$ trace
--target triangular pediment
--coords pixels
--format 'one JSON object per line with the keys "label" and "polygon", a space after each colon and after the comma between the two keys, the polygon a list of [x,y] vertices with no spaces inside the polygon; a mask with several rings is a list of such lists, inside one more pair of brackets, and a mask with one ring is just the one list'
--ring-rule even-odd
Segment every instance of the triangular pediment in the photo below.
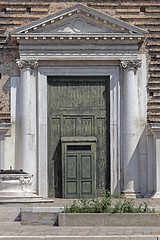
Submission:
{"label": "triangular pediment", "polygon": [[[123,31],[108,24],[99,24],[101,23],[92,21],[91,23],[91,20],[86,18],[82,15],[78,16],[73,17],[75,18],[68,19],[68,21],[62,21],[60,24],[60,21],[57,25],[56,22],[54,25],[53,23],[43,28],[40,28],[35,30],[34,33],[53,34],[60,34],[58,33],[67,34],[83,34],[102,33],[116,33],[123,32]],[[32,32],[33,34],[33,31],[31,31]]]}
{"label": "triangular pediment", "polygon": [[136,36],[142,38],[146,36],[147,31],[131,25],[120,20],[114,18],[108,15],[94,10],[94,9],[84,6],[78,3],[77,5],[46,17],[33,22],[17,29],[12,32],[11,35],[18,38],[32,38],[36,39],[39,37],[52,37],[50,38],[59,37],[97,37],[95,36],[102,37],[127,37],[131,38]]}

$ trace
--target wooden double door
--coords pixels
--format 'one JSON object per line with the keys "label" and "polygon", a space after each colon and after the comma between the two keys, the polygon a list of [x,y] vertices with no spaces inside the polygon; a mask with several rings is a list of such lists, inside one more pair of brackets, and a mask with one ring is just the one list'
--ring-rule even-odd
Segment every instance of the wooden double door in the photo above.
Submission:
{"label": "wooden double door", "polygon": [[55,76],[53,77],[48,77],[48,152],[48,188],[49,196],[62,197],[62,162],[61,143],[60,141],[61,137],[82,137],[93,136],[97,138],[96,149],[96,162],[95,166],[96,176],[96,191],[99,192],[110,189],[110,149],[109,142],[110,144],[110,138],[109,134],[110,130],[109,121],[110,114],[109,109],[109,95],[110,89],[108,77],[80,76],[69,77],[63,76]]}

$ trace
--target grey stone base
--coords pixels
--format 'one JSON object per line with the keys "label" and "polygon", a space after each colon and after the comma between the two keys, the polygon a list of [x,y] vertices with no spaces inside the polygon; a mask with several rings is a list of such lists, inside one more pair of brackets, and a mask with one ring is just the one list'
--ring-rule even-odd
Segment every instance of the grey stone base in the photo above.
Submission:
{"label": "grey stone base", "polygon": [[21,224],[24,225],[48,225],[57,226],[58,224],[58,213],[63,211],[63,208],[57,207],[28,207],[26,208],[22,208],[20,209],[21,215]]}
{"label": "grey stone base", "polygon": [[146,226],[150,227],[153,226],[160,226],[160,218],[159,214],[153,213],[131,213],[133,214],[125,213],[118,213],[114,214],[104,213],[95,213],[91,214],[85,213],[81,213],[77,214],[73,213],[69,214],[70,213],[60,213],[58,219],[59,217],[59,226]]}

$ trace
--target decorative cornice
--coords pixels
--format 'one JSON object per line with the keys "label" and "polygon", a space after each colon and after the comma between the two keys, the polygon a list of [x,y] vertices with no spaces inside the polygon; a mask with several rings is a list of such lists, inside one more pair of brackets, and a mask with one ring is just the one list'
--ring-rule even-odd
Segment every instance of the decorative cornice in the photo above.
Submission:
{"label": "decorative cornice", "polygon": [[62,34],[52,33],[45,34],[47,33],[34,34],[31,33],[27,34],[18,34],[15,36],[18,42],[19,41],[25,41],[25,40],[29,41],[34,41],[36,42],[37,40],[45,42],[48,41],[75,41],[86,40],[95,41],[99,40],[104,41],[112,41],[112,45],[113,44],[117,41],[128,42],[132,42],[137,43],[144,40],[146,38],[142,35],[132,34],[127,34],[121,33],[123,34],[119,34],[101,33],[103,34],[95,33],[97,34],[87,33],[84,34],[80,33],[66,33]]}
{"label": "decorative cornice", "polygon": [[123,60],[125,61],[121,61],[121,65],[123,69],[132,68],[136,69],[141,67],[142,61],[140,60],[132,60],[134,61],[128,60]]}
{"label": "decorative cornice", "polygon": [[[52,27],[56,27],[57,29],[57,22],[59,26],[60,24],[61,26],[61,20],[63,24],[69,20],[75,18],[79,17],[83,19],[87,19],[87,23],[90,20],[91,23],[96,20],[97,23],[100,27],[103,24],[110,27],[115,29],[121,33],[127,33],[133,36],[136,34],[137,35],[141,35],[145,36],[148,32],[143,29],[140,28],[129,24],[123,21],[116,19],[115,18],[101,12],[99,12],[94,9],[85,6],[81,4],[76,4],[76,5],[58,12],[51,15],[28,24],[24,26],[12,31],[10,35],[17,37],[24,36],[28,37],[28,35],[35,33],[37,33],[37,29],[39,34],[40,32],[42,36],[44,32],[44,27],[45,28]],[[53,30],[52,33],[54,35]]]}
{"label": "decorative cornice", "polygon": [[25,68],[23,67],[28,67],[32,69],[36,69],[38,66],[38,61],[34,60],[24,60],[18,59],[16,62],[18,67],[21,69]]}

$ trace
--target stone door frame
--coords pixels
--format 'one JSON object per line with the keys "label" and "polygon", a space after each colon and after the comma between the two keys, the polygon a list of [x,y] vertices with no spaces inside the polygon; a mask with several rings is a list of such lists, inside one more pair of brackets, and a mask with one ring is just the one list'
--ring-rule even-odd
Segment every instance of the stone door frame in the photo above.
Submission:
{"label": "stone door frame", "polygon": [[120,134],[121,130],[120,121],[120,67],[119,63],[102,67],[101,63],[98,65],[92,65],[87,62],[88,67],[79,66],[78,67],[70,66],[69,68],[66,66],[60,68],[55,66],[51,67],[38,67],[37,94],[37,114],[38,112],[37,120],[38,138],[37,136],[38,162],[38,194],[44,197],[48,197],[48,170],[47,166],[48,162],[47,129],[47,77],[50,76],[110,76],[110,173],[111,193],[120,193],[121,188],[120,177],[121,162],[120,159]]}
{"label": "stone door frame", "polygon": [[[147,122],[146,117],[147,110],[146,105],[147,101],[146,86],[147,82],[146,65],[146,56],[139,49],[148,32],[144,30],[80,4],[76,5],[45,17],[12,31],[11,36],[16,38],[19,45],[19,52],[20,58],[17,62],[20,69],[20,78],[21,106],[20,113],[21,117],[20,122],[21,141],[20,152],[20,160],[21,164],[26,171],[34,175],[31,191],[46,198],[47,196],[47,153],[48,149],[47,144],[47,76],[84,76],[110,76],[110,157],[111,193],[119,193],[122,191],[127,195],[136,196],[140,191],[140,182],[145,185],[147,175],[141,177],[139,173],[139,165],[143,169],[143,162],[146,162],[147,149],[141,144],[146,141],[144,134]],[[77,19],[86,26],[82,30],[77,24]],[[79,32],[75,31],[74,24],[78,27]]]}

